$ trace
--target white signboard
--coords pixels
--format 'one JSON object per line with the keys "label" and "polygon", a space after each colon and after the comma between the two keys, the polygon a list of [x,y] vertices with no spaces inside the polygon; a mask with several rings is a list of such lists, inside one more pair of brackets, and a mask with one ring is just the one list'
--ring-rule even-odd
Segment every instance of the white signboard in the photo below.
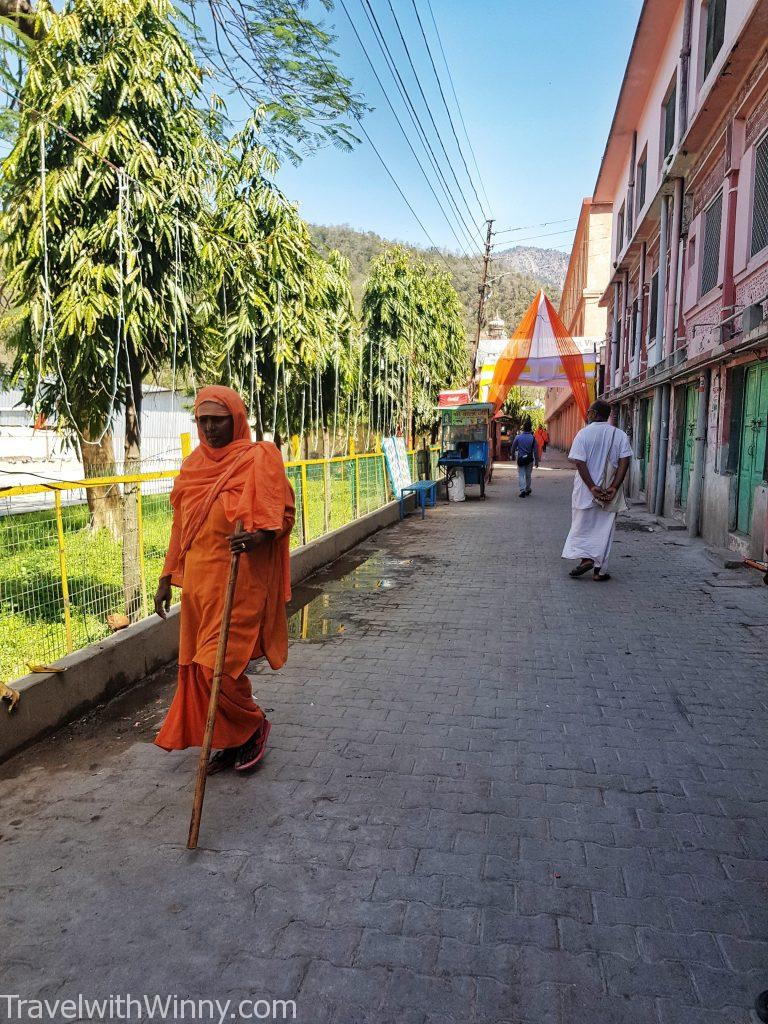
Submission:
{"label": "white signboard", "polygon": [[396,498],[400,498],[403,487],[409,486],[412,482],[410,466],[406,450],[405,439],[401,436],[382,438],[382,448],[385,458],[393,492]]}

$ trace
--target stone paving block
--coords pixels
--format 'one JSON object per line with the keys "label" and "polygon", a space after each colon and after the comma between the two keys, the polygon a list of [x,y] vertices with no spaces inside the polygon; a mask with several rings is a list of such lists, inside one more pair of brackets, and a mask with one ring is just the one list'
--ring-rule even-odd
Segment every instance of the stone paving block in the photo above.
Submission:
{"label": "stone paving block", "polygon": [[559,990],[561,1015],[560,1021],[589,1024],[658,1024],[655,1001],[651,998],[634,996],[630,999],[608,995],[597,995],[593,992],[576,985],[567,985]]}
{"label": "stone paving block", "polygon": [[402,929],[403,935],[427,935],[442,936],[472,942],[478,939],[480,928],[480,911],[474,908],[439,908],[416,902],[410,902],[406,911]]}
{"label": "stone paving block", "polygon": [[725,966],[721,951],[712,935],[704,932],[685,933],[640,927],[637,931],[641,951],[644,958],[653,963],[665,961],[675,961],[691,964],[703,964],[717,969]]}
{"label": "stone paving block", "polygon": [[[699,1024],[702,1020],[702,1008],[700,1004],[694,1005],[684,1005],[677,1001],[662,998],[656,1001],[659,1024]],[[746,1006],[733,1006],[715,1010],[708,1007],[706,1011],[706,1018],[707,1024],[751,1024],[755,1019],[749,1011]]]}
{"label": "stone paving block", "polygon": [[699,999],[703,1005],[709,1009],[722,1010],[734,1006],[751,1007],[757,994],[766,989],[765,974],[765,967],[745,973],[728,970],[717,970],[705,967],[695,966],[692,971],[695,984]]}
{"label": "stone paving block", "polygon": [[555,917],[543,914],[527,916],[487,909],[483,911],[482,922],[482,934],[484,941],[492,943],[506,943],[517,946],[532,945],[553,949],[557,947],[558,939]]}
{"label": "stone paving block", "polygon": [[522,882],[517,885],[518,900],[517,904],[519,912],[524,915],[549,914],[572,917],[589,924],[593,919],[593,914],[589,891],[584,889],[560,887],[554,885],[545,887],[534,883]]}
{"label": "stone paving block", "polygon": [[433,935],[414,936],[394,935],[379,931],[365,931],[362,936],[355,957],[355,965],[360,967],[381,966],[388,968],[405,968],[422,973],[429,973],[434,966],[437,958],[439,939]]}
{"label": "stone paving block", "polygon": [[445,1021],[454,1024],[462,1024],[470,1018],[471,1010],[475,997],[475,983],[473,979],[461,976],[439,977],[420,974],[414,971],[400,968],[393,971],[390,976],[390,982],[386,997],[387,1006],[392,1011],[415,1010],[441,1017]]}
{"label": "stone paving block", "polygon": [[657,897],[636,898],[618,897],[603,893],[596,893],[593,897],[596,922],[602,925],[627,924],[638,926],[645,925],[654,925],[661,928],[669,928],[670,920],[666,901]]}
{"label": "stone paving block", "polygon": [[312,927],[302,922],[290,922],[283,931],[276,945],[275,953],[278,959],[296,957],[321,958],[337,966],[351,966],[357,948],[361,941],[361,930],[349,927],[342,928],[320,927]]}
{"label": "stone paving block", "polygon": [[609,993],[622,997],[647,996],[656,997],[665,996],[690,1003],[695,1001],[696,995],[689,967],[681,963],[670,962],[644,963],[638,961],[630,962],[624,958],[602,953],[600,958],[603,968]]}
{"label": "stone paving block", "polygon": [[494,1024],[560,1024],[559,993],[556,985],[546,984],[532,987],[524,983],[518,984],[505,984],[494,978],[479,977],[477,981],[477,1020]]}
{"label": "stone paving block", "polygon": [[629,960],[637,960],[638,952],[637,930],[630,925],[618,924],[614,925],[584,924],[571,918],[563,917],[558,922],[560,946],[568,952],[578,954],[583,952],[608,953],[624,957]]}
{"label": "stone paving block", "polygon": [[695,897],[696,891],[692,878],[686,874],[660,874],[655,870],[635,869],[624,869],[624,876],[628,895],[633,897],[654,896],[672,896]]}
{"label": "stone paving block", "polygon": [[[729,966],[736,972],[747,972],[753,970],[768,971],[768,941],[751,941],[727,935],[718,935],[718,941]],[[723,966],[720,964],[711,964],[711,966]]]}

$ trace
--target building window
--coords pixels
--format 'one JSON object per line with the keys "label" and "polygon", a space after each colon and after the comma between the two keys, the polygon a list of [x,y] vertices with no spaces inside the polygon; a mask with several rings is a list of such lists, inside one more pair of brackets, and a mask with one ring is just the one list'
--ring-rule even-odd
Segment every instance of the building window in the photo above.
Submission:
{"label": "building window", "polygon": [[704,295],[716,286],[718,279],[723,195],[721,191],[704,213],[704,228],[702,248],[701,295]]}
{"label": "building window", "polygon": [[626,205],[626,215],[627,225],[626,232],[628,242],[631,238],[633,233],[633,209],[631,189],[627,196]]}
{"label": "building window", "polygon": [[654,341],[656,337],[656,324],[658,309],[659,285],[659,272],[658,270],[652,275],[650,293],[649,314],[648,335],[649,341]]}
{"label": "building window", "polygon": [[638,216],[645,203],[646,196],[647,174],[647,156],[643,155],[642,161],[638,165],[636,179],[636,212]]}
{"label": "building window", "polygon": [[623,204],[617,218],[616,249],[616,256],[619,256],[623,247],[625,227],[625,209]]}
{"label": "building window", "polygon": [[673,81],[667,97],[662,107],[662,149],[663,155],[662,159],[666,159],[674,147],[675,137],[676,115],[676,81]]}
{"label": "building window", "polygon": [[724,37],[726,6],[726,0],[709,0],[706,10],[706,27],[703,78],[706,79],[723,45]]}
{"label": "building window", "polygon": [[768,135],[755,148],[755,168],[750,255],[753,256],[768,245]]}

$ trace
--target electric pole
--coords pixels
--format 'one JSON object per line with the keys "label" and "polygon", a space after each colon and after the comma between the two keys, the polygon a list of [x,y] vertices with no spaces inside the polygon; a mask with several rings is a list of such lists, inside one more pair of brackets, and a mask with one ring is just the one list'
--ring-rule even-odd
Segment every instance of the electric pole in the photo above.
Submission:
{"label": "electric pole", "polygon": [[491,244],[493,219],[486,220],[487,230],[483,261],[483,267],[481,283],[479,289],[476,335],[472,356],[470,382],[471,389],[474,391],[475,364],[479,347],[480,335],[484,320],[484,310],[486,294],[488,270],[491,252]]}

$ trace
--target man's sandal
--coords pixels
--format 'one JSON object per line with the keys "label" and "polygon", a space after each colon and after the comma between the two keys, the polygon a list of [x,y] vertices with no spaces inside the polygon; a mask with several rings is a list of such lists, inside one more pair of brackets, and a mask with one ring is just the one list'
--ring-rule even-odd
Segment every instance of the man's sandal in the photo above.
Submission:
{"label": "man's sandal", "polygon": [[602,582],[607,581],[611,579],[611,577],[609,573],[602,574],[598,572],[593,573],[593,578],[595,581]]}
{"label": "man's sandal", "polygon": [[572,578],[578,578],[594,568],[594,561],[589,561],[584,564],[580,565],[569,572],[569,576]]}

